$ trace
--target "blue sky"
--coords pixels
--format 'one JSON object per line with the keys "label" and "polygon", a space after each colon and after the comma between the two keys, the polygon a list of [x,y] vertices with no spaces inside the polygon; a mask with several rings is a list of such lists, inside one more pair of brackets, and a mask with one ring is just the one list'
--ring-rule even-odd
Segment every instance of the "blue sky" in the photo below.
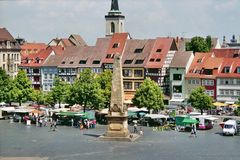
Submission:
{"label": "blue sky", "polygon": [[[221,42],[224,34],[228,41],[234,33],[239,40],[240,36],[240,1],[238,0],[119,0],[120,11],[126,16],[126,25],[125,30],[130,33],[133,38],[153,38],[161,36],[182,36],[186,37],[199,36],[205,36],[209,35],[219,38]],[[104,16],[110,9],[111,0],[0,0],[0,27],[6,27],[15,37],[19,36],[25,38],[27,41],[44,42],[48,43],[52,38],[61,37],[67,37],[72,33],[79,34],[92,46],[95,42],[97,37],[104,37],[105,33],[105,21]]]}

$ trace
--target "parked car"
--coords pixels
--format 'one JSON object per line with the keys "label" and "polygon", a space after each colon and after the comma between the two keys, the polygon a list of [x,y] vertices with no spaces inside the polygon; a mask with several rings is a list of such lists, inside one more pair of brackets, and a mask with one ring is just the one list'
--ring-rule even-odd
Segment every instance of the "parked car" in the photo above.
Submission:
{"label": "parked car", "polygon": [[223,135],[235,135],[237,132],[237,124],[236,120],[229,120],[224,123],[223,131]]}

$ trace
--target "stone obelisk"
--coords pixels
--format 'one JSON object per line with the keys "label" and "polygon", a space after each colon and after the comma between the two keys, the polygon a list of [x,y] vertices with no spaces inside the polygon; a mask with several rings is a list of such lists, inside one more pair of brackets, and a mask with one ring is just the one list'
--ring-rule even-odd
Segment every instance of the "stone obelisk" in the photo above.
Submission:
{"label": "stone obelisk", "polygon": [[108,124],[107,125],[107,129],[106,133],[102,136],[103,139],[110,140],[127,141],[131,141],[132,137],[130,135],[128,128],[128,120],[127,107],[123,105],[125,104],[123,103],[124,97],[123,85],[122,72],[122,68],[121,57],[119,54],[115,54],[113,68],[112,81],[111,96],[111,100],[109,112],[107,116],[106,116]]}

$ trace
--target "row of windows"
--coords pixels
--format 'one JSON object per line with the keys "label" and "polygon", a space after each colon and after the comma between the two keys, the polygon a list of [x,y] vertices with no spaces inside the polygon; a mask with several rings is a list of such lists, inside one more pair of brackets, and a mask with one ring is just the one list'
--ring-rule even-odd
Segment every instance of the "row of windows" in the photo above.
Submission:
{"label": "row of windows", "polygon": [[18,65],[16,64],[11,64],[9,65],[3,64],[2,67],[3,70],[7,70],[9,72],[17,72],[18,70]]}
{"label": "row of windows", "polygon": [[230,79],[219,79],[221,80],[217,82],[219,82],[219,84],[228,85],[240,85],[240,79],[232,79],[228,78]]}
{"label": "row of windows", "polygon": [[[124,89],[129,90],[135,89],[133,90],[135,90],[139,88],[142,83],[143,82],[132,82],[124,81],[123,83]],[[134,83],[134,87],[133,89],[133,85]]]}
{"label": "row of windows", "polygon": [[[81,60],[80,59],[79,64],[86,64],[87,62],[87,60]],[[100,60],[95,60],[91,63],[94,64],[100,64]],[[62,64],[66,64],[66,61],[62,61],[61,65]],[[74,64],[74,61],[70,61],[69,64]]]}
{"label": "row of windows", "polygon": [[57,78],[57,74],[50,74],[52,73],[48,74],[45,73],[44,75],[44,79],[50,79],[51,80],[55,78],[56,76]]}
{"label": "row of windows", "polygon": [[225,95],[234,96],[232,95],[240,96],[240,90],[232,90],[224,89],[220,89],[220,95]]}
{"label": "row of windows", "polygon": [[210,96],[214,96],[214,90],[205,90],[205,93]]}
{"label": "row of windows", "polygon": [[202,80],[202,85],[207,86],[214,86],[214,80]]}
{"label": "row of windows", "polygon": [[143,70],[141,70],[133,69],[135,70],[131,69],[123,69],[123,76],[126,77],[134,77],[132,76],[137,77],[143,77]]}
{"label": "row of windows", "polygon": [[196,79],[190,79],[189,81],[188,79],[188,84],[192,84],[193,85],[197,84],[198,86],[200,84],[200,80]]}
{"label": "row of windows", "polygon": [[[19,61],[19,54],[3,54],[3,62],[6,62],[8,60]],[[7,55],[7,56],[6,57],[6,55]]]}

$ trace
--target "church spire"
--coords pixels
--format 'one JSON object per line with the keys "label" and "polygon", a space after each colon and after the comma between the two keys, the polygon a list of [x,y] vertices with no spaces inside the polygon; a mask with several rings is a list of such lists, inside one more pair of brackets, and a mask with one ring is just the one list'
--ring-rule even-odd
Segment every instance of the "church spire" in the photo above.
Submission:
{"label": "church spire", "polygon": [[109,11],[107,15],[105,15],[106,25],[106,36],[111,36],[115,33],[120,33],[124,32],[124,26],[125,20],[125,16],[119,11],[118,0],[111,0],[111,10]]}
{"label": "church spire", "polygon": [[119,11],[118,0],[112,0],[111,5],[111,11]]}

